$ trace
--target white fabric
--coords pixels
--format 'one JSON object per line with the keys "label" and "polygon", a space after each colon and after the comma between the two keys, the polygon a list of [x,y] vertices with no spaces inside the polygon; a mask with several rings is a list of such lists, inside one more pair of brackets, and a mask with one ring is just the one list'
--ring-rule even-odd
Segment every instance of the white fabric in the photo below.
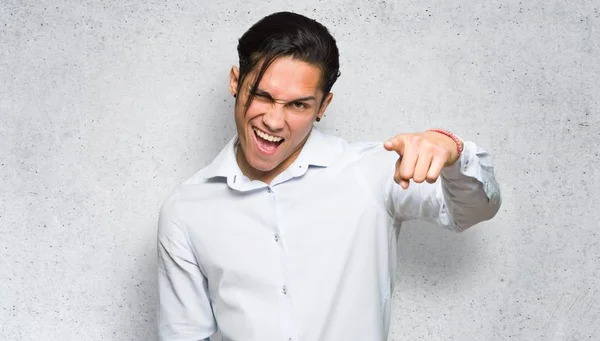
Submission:
{"label": "white fabric", "polygon": [[162,341],[195,341],[209,338],[218,328],[225,341],[291,341],[386,340],[390,321],[390,304],[396,269],[396,246],[400,225],[406,220],[421,219],[458,232],[494,216],[501,205],[500,190],[494,176],[490,155],[472,142],[465,141],[463,154],[454,165],[444,168],[441,178],[434,184],[412,182],[406,191],[392,180],[398,154],[384,150],[382,142],[349,143],[314,129],[296,161],[269,185],[259,181],[249,181],[241,172],[235,160],[236,137],[232,139],[213,162],[177,188],[166,200],[161,209],[158,232],[159,336]]}

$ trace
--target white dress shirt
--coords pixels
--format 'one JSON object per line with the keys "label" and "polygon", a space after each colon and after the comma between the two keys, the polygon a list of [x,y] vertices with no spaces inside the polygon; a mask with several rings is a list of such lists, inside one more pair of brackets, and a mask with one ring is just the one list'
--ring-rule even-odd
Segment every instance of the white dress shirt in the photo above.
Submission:
{"label": "white dress shirt", "polygon": [[159,337],[162,341],[195,341],[207,339],[219,329],[224,341],[314,341],[387,340],[390,321],[390,307],[396,269],[396,248],[399,230],[403,221],[421,219],[458,232],[494,216],[501,205],[500,189],[495,179],[490,155],[472,142],[465,141],[463,154],[454,165],[445,167],[436,184],[412,183],[406,190],[394,182],[393,177],[398,154],[384,149],[382,142],[349,143],[313,128],[311,135],[295,162],[268,185],[260,181],[251,181],[240,172],[235,156],[237,137],[232,138],[214,161],[178,187],[165,201],[160,212],[158,235]]}

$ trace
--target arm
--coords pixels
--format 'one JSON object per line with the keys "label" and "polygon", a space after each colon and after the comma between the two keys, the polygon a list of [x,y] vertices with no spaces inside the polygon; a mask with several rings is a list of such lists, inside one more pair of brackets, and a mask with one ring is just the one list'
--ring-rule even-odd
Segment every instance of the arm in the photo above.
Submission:
{"label": "arm", "polygon": [[494,175],[494,170],[490,154],[472,142],[466,140],[462,153],[458,159],[443,167],[438,178],[432,183],[424,182],[411,184],[408,188],[404,189],[389,177],[387,185],[388,193],[389,211],[401,220],[411,220],[415,219],[424,220],[457,232],[461,232],[478,223],[493,218],[501,207],[501,196],[500,189]]}
{"label": "arm", "polygon": [[216,326],[209,297],[207,280],[201,271],[188,241],[184,226],[178,223],[174,199],[169,198],[164,203],[160,213],[158,228],[157,246],[158,250],[158,298],[159,302],[158,323],[159,341],[189,341],[208,340],[210,336],[216,332]]}

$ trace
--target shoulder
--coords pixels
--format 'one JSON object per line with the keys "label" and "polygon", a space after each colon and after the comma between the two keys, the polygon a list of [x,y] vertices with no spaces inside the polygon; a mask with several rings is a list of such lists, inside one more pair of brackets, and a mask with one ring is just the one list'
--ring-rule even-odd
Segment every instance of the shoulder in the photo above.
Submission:
{"label": "shoulder", "polygon": [[357,176],[361,179],[360,183],[366,184],[369,187],[379,190],[385,187],[392,180],[395,169],[395,164],[399,157],[397,153],[385,150],[383,141],[370,140],[354,141],[349,141],[339,137],[328,136],[328,144],[331,148],[336,150],[337,159],[332,165],[335,170],[342,170],[354,169]]}
{"label": "shoulder", "polygon": [[204,193],[210,185],[210,180],[206,175],[209,170],[210,165],[204,167],[188,178],[176,185],[176,187],[172,188],[163,201],[160,208],[160,213],[161,217],[168,217],[174,220],[177,218],[179,210],[181,212],[181,206],[184,205],[192,200],[197,199],[198,195]]}
{"label": "shoulder", "polygon": [[386,150],[383,146],[383,141],[368,140],[358,141],[350,141],[344,138],[328,133],[320,132],[319,142],[327,144],[328,148],[334,155],[339,155],[340,161],[359,162],[381,162],[386,163],[393,159],[394,163],[398,156]]}
{"label": "shoulder", "polygon": [[356,161],[362,168],[369,169],[385,169],[385,167],[391,165],[393,166],[398,158],[398,154],[387,150],[383,147],[384,141],[360,141],[349,143],[348,147],[352,155],[354,155]]}

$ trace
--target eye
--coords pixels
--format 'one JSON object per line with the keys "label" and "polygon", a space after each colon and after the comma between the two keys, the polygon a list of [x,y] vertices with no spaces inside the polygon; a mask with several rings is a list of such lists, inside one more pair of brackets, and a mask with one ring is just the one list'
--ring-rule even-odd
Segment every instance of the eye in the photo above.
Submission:
{"label": "eye", "polygon": [[294,108],[299,109],[306,109],[307,107],[307,105],[305,103],[301,102],[294,102],[293,105]]}

